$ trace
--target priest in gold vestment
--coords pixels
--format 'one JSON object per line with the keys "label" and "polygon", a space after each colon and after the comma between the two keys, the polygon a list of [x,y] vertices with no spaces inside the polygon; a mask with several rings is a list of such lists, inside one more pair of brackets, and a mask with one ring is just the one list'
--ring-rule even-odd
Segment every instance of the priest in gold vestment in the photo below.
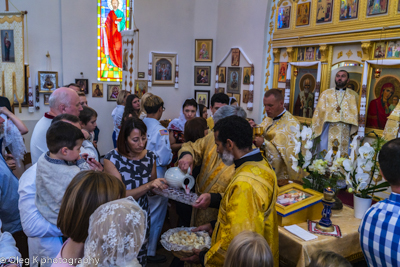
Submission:
{"label": "priest in gold vestment", "polygon": [[278,179],[284,179],[299,180],[303,177],[301,173],[298,173],[291,168],[292,164],[291,156],[294,156],[294,143],[293,138],[295,137],[295,133],[290,130],[290,126],[299,127],[299,121],[288,111],[284,107],[284,99],[281,93],[278,89],[270,89],[265,93],[263,102],[264,102],[265,109],[268,116],[260,125],[264,130],[263,137],[255,137],[255,145],[262,148],[265,152],[267,159],[272,166]]}
{"label": "priest in gold vestment", "polygon": [[314,138],[321,137],[321,140],[317,149],[318,152],[325,150],[327,151],[332,150],[335,152],[340,151],[342,155],[348,155],[350,139],[350,136],[358,131],[358,94],[354,91],[346,87],[349,79],[349,75],[347,71],[341,70],[336,73],[335,80],[336,88],[333,88],[323,91],[319,98],[317,106],[314,112],[311,125],[314,136]]}
{"label": "priest in gold vestment", "polygon": [[397,104],[395,108],[391,113],[389,116],[384,129],[382,137],[387,141],[389,141],[398,137],[399,132],[400,120],[400,104]]}
{"label": "priest in gold vestment", "polygon": [[[234,167],[225,165],[219,157],[217,152],[217,148],[215,144],[214,134],[211,130],[208,135],[203,138],[199,139],[195,143],[190,142],[184,143],[178,154],[179,160],[178,165],[185,173],[190,166],[193,171],[193,166],[201,165],[201,169],[196,181],[196,193],[200,196],[197,203],[192,211],[191,226],[199,226],[217,219],[219,204],[230,181],[234,174]],[[248,116],[243,108],[235,106],[224,106],[215,112],[213,119],[217,122],[220,119],[230,116],[235,115],[245,118]]]}
{"label": "priest in gold vestment", "polygon": [[211,248],[207,251],[194,250],[195,255],[184,260],[195,263],[204,263],[205,266],[223,266],[227,249],[233,238],[241,232],[247,230],[258,233],[264,237],[268,243],[271,249],[274,261],[274,266],[279,266],[279,241],[277,215],[275,208],[276,199],[278,191],[276,176],[274,172],[269,166],[262,156],[258,148],[252,149],[252,129],[248,122],[244,119],[237,116],[231,116],[220,120],[215,125],[215,139],[217,146],[217,151],[225,164],[235,166],[235,173],[226,190],[220,205],[217,221],[211,222],[205,225],[198,227],[194,231],[205,230],[212,234]]}

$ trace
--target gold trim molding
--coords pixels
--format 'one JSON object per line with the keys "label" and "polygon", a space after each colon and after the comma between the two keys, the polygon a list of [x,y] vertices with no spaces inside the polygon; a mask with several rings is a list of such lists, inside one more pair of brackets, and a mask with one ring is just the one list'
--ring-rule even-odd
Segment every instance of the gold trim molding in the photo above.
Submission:
{"label": "gold trim molding", "polygon": [[16,22],[22,22],[24,17],[24,15],[22,14],[18,16],[15,15],[11,17],[6,16],[6,15],[2,18],[0,18],[0,22],[1,24],[5,22],[7,22],[11,24],[11,23],[15,21]]}
{"label": "gold trim molding", "polygon": [[361,48],[362,48],[363,55],[362,58],[362,62],[363,62],[370,59],[370,57],[372,50],[372,43],[370,42],[362,42]]}
{"label": "gold trim molding", "polygon": [[280,61],[280,50],[279,48],[275,48],[273,49],[274,63],[279,63]]}
{"label": "gold trim molding", "polygon": [[348,57],[349,59],[353,54],[353,53],[350,49],[346,54]]}
{"label": "gold trim molding", "polygon": [[340,59],[343,55],[343,51],[340,51],[337,56],[337,59]]}

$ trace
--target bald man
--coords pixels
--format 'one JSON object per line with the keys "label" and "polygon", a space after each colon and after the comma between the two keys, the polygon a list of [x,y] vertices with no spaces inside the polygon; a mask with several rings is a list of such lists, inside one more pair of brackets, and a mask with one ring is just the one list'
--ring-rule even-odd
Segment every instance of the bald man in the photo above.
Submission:
{"label": "bald man", "polygon": [[32,164],[35,164],[42,153],[48,151],[46,140],[46,133],[50,125],[53,118],[58,115],[63,114],[70,114],[78,117],[80,112],[82,108],[79,97],[76,91],[72,89],[64,87],[61,87],[54,91],[50,96],[49,101],[50,111],[45,113],[43,117],[39,120],[35,127],[31,138],[30,149],[32,161]]}

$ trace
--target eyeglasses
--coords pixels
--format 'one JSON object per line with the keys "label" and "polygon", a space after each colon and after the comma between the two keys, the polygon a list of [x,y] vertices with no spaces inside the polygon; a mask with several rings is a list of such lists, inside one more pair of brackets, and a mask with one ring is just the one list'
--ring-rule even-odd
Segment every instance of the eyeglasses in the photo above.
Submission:
{"label": "eyeglasses", "polygon": [[162,107],[162,110],[165,111],[165,107]]}

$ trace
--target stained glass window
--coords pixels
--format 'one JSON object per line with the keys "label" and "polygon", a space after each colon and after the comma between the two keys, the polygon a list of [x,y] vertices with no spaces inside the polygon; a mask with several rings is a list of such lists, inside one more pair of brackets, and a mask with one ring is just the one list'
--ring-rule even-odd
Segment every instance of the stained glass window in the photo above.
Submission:
{"label": "stained glass window", "polygon": [[122,81],[122,39],[121,32],[127,28],[129,24],[129,0],[98,0],[98,22],[97,20],[98,28],[98,81]]}

